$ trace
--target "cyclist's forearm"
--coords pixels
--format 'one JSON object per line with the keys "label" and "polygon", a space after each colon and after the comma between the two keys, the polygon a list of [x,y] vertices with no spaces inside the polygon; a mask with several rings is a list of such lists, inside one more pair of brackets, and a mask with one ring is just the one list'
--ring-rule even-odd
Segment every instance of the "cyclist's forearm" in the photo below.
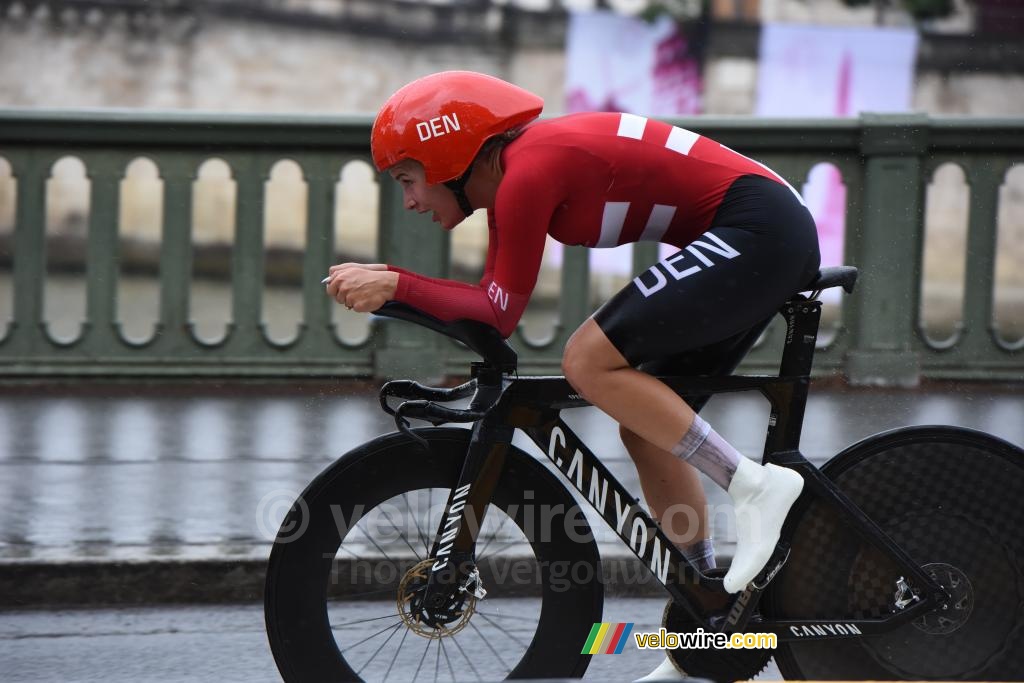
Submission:
{"label": "cyclist's forearm", "polygon": [[515,328],[525,308],[528,296],[509,293],[492,297],[487,290],[464,283],[418,276],[412,276],[402,273],[399,277],[394,299],[412,306],[441,320],[448,321],[463,319],[476,320],[495,327],[503,336],[508,337]]}
{"label": "cyclist's forearm", "polygon": [[479,287],[466,283],[460,281],[442,278],[436,278],[424,275],[393,265],[387,265],[389,271],[398,273],[400,277],[400,281],[404,278],[408,278],[443,286],[450,286],[465,289],[477,290]]}

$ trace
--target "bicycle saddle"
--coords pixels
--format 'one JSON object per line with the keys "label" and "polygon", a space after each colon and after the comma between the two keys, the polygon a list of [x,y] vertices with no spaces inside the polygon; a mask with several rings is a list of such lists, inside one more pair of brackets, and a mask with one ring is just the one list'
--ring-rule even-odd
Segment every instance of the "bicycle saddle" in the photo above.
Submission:
{"label": "bicycle saddle", "polygon": [[854,286],[858,276],[858,268],[847,266],[839,266],[835,267],[821,268],[818,272],[817,276],[800,290],[802,292],[807,291],[812,292],[826,289],[837,286],[841,286],[848,294],[853,292]]}

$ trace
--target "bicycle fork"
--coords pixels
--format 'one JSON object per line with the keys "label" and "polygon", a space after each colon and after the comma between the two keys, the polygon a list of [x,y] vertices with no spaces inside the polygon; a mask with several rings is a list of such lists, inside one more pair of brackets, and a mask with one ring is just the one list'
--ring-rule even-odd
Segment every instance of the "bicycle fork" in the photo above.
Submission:
{"label": "bicycle fork", "polygon": [[502,422],[500,415],[491,414],[474,425],[469,451],[457,484],[449,496],[429,556],[434,559],[421,603],[426,609],[443,610],[445,605],[461,601],[461,593],[469,592],[478,598],[484,595],[475,564],[475,545],[490,501],[503,469],[505,457],[512,439],[514,428]]}

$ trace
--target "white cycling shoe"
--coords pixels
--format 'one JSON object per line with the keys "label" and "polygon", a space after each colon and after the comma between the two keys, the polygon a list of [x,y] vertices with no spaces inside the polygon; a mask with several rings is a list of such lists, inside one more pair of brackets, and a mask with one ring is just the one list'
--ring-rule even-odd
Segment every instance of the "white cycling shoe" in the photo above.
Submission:
{"label": "white cycling shoe", "polygon": [[652,683],[658,681],[679,681],[684,680],[688,677],[681,671],[677,667],[670,657],[666,654],[665,658],[659,666],[650,673],[643,677],[635,680],[634,683]]}
{"label": "white cycling shoe", "polygon": [[795,471],[772,464],[762,465],[742,457],[727,490],[734,504],[737,527],[737,543],[735,556],[724,579],[724,589],[730,593],[736,593],[744,589],[767,564],[777,544],[783,524],[790,509],[801,493],[804,479]]}

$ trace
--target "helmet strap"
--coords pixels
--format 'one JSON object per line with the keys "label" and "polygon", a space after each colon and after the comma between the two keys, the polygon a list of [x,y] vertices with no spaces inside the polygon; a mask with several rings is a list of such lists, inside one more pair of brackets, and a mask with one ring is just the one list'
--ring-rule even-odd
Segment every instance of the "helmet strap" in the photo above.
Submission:
{"label": "helmet strap", "polygon": [[445,182],[444,185],[452,191],[461,209],[464,213],[466,217],[470,217],[474,210],[465,192],[465,187],[469,180],[472,173],[472,163],[465,173],[459,177]]}

